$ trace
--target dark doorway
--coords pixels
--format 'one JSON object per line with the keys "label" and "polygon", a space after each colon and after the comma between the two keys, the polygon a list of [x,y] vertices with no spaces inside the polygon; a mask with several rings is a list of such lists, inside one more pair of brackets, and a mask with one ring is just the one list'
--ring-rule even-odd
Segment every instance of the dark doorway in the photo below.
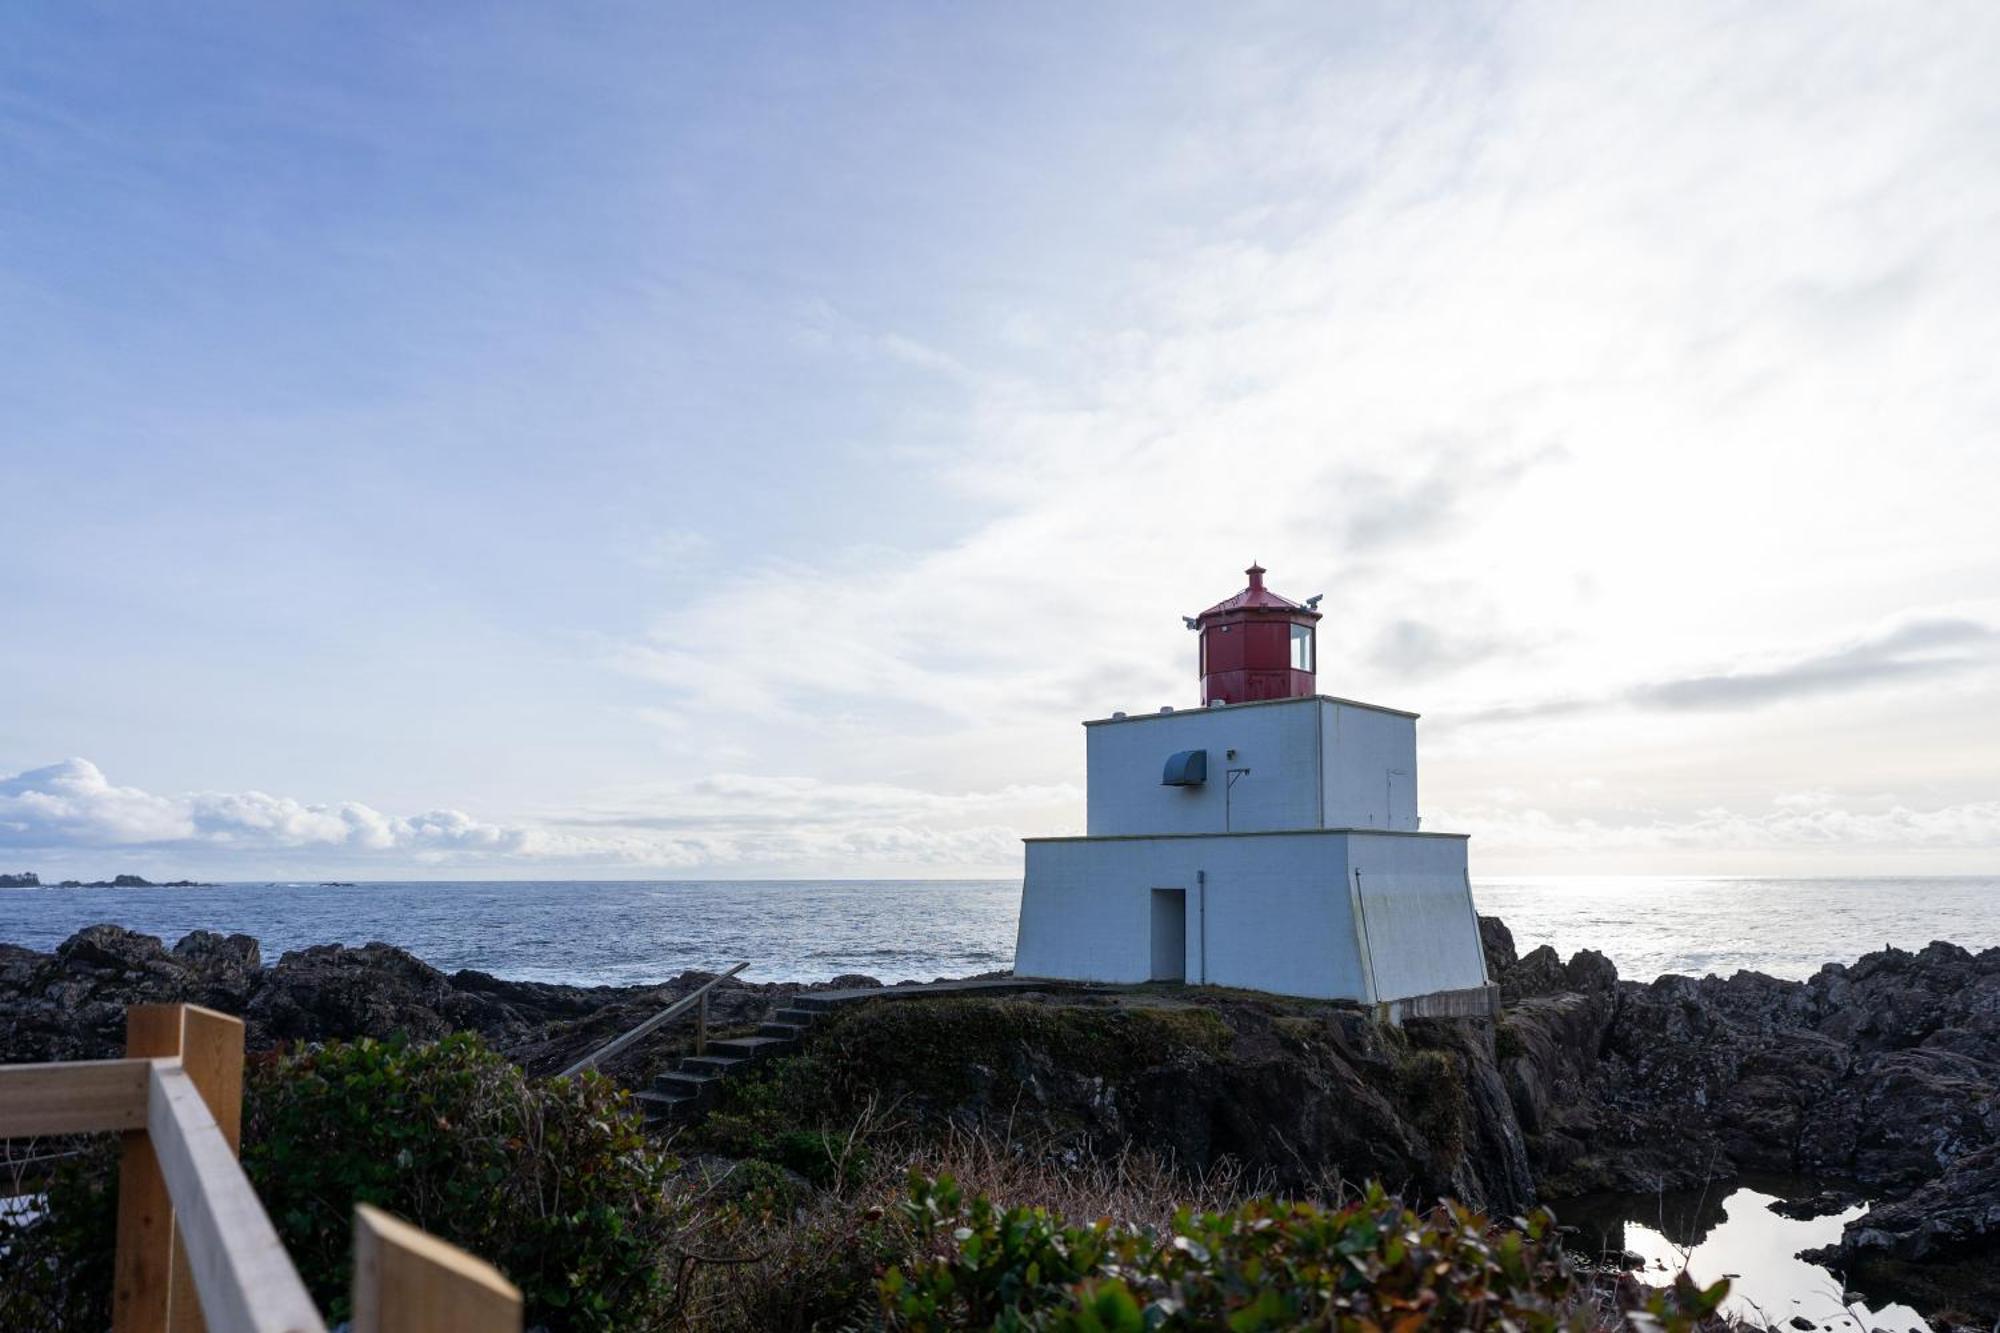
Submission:
{"label": "dark doorway", "polygon": [[1154,888],[1151,894],[1151,979],[1155,981],[1184,981],[1186,972],[1186,891],[1179,888]]}

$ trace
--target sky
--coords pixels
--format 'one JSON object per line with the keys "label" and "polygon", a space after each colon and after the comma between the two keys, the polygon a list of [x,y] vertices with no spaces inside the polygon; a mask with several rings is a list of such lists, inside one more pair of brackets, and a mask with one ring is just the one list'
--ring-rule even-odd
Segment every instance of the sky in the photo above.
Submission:
{"label": "sky", "polygon": [[1424,827],[1470,831],[1474,874],[1996,874],[2000,860],[2000,10],[1989,4],[1381,5],[100,5],[30,1],[0,16],[0,870],[200,877],[672,878],[1017,876],[1021,837],[1083,830],[1083,718],[1200,702],[1188,615],[1237,591],[1253,558],[1295,599],[1321,592],[1320,689],[1420,712]]}

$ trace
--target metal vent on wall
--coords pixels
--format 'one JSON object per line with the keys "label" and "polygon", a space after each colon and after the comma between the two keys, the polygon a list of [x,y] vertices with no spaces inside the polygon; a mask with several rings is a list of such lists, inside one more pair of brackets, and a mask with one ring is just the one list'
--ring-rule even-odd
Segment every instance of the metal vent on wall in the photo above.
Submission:
{"label": "metal vent on wall", "polygon": [[1166,762],[1161,785],[1178,786],[1196,786],[1204,784],[1206,779],[1206,750],[1190,750],[1173,754]]}

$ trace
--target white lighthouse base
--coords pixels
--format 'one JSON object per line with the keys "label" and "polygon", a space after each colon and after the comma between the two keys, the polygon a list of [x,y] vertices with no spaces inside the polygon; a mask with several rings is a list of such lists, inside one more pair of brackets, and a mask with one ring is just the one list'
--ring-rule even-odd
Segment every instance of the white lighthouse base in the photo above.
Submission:
{"label": "white lighthouse base", "polygon": [[1356,830],[1029,839],[1014,972],[1021,976],[1117,983],[1171,980],[1373,1004],[1484,990],[1488,982],[1467,872],[1467,840],[1461,835]]}

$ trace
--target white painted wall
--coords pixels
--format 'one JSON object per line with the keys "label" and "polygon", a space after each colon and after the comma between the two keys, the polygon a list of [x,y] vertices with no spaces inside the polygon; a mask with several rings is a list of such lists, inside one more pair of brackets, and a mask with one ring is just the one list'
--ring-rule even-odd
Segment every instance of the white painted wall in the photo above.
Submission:
{"label": "white painted wall", "polygon": [[1375,998],[1389,1000],[1481,985],[1487,981],[1475,910],[1467,876],[1467,840],[1448,835],[1405,836],[1356,833],[1347,839],[1347,874],[1353,886]]}
{"label": "white painted wall", "polygon": [[[1303,996],[1368,1001],[1484,984],[1477,929],[1465,880],[1465,840],[1457,837],[1302,832],[1281,834],[1029,840],[1015,967],[1020,975],[1125,983],[1146,981],[1152,974],[1154,888],[1186,890],[1186,979]],[[1354,893],[1349,857],[1361,858],[1362,894]],[[1368,911],[1366,935],[1355,912],[1357,902]],[[1373,942],[1374,956],[1364,953],[1364,938]]]}
{"label": "white painted wall", "polygon": [[[1320,741],[1315,728],[1316,701],[1310,700],[1197,709],[1086,724],[1087,766],[1086,831],[1092,836],[1225,832],[1226,769],[1249,767],[1227,798],[1229,832],[1319,828],[1318,770]],[[1208,779],[1203,786],[1187,788],[1161,786],[1163,767],[1170,754],[1191,749],[1207,750]]]}
{"label": "white painted wall", "polygon": [[1418,828],[1416,718],[1338,702],[1325,701],[1319,715],[1324,771],[1322,790],[1323,826],[1330,828],[1380,828],[1412,832]]}
{"label": "white painted wall", "polygon": [[[1411,715],[1320,697],[1150,714],[1087,723],[1087,832],[1091,837],[1381,827],[1412,832],[1417,828],[1416,719]],[[1191,749],[1207,750],[1208,781],[1194,788],[1162,786],[1162,770],[1170,754]],[[1250,769],[1226,793],[1228,769]]]}
{"label": "white painted wall", "polygon": [[1026,845],[1026,870],[1015,966],[1019,974],[1114,982],[1141,982],[1151,977],[1151,914],[1154,888],[1184,888],[1188,907],[1186,978],[1207,981],[1284,993],[1332,997],[1360,995],[1362,975],[1345,882],[1341,835],[1302,834],[1165,838],[1030,840]]}

